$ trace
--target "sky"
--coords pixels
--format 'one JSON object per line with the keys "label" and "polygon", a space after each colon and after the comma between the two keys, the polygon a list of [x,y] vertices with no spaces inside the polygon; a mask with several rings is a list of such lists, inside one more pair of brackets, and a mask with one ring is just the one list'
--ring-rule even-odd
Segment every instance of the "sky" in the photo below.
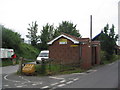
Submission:
{"label": "sky", "polygon": [[32,23],[32,21],[37,21],[38,25],[38,33],[40,33],[40,31],[45,24],[46,26],[46,23],[52,24],[56,27],[63,21],[69,21],[73,23],[75,25],[77,25],[77,28],[84,39],[85,38],[90,37],[90,15],[92,15],[93,19],[93,37],[95,36],[103,30],[104,26],[106,26],[107,22],[110,26],[113,24],[115,25],[115,29],[116,35],[118,32],[118,3],[120,0],[0,0],[0,24],[3,25],[8,28],[12,29],[22,35],[21,36],[21,37],[26,39],[26,34],[27,36],[28,32],[27,28],[30,27],[27,25]]}

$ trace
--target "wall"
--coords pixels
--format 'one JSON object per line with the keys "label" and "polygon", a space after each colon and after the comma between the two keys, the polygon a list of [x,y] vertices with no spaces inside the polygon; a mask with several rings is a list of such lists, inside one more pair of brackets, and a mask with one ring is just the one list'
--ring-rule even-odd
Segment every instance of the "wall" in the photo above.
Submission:
{"label": "wall", "polygon": [[[50,58],[55,60],[56,62],[60,64],[60,63],[63,64],[80,64],[81,66],[81,68],[87,69],[91,67],[92,65],[92,61],[95,54],[96,56],[96,63],[94,64],[100,64],[100,42],[94,42],[90,43],[89,41],[84,41],[84,44],[80,44],[80,45],[74,47],[75,44],[69,40],[67,40],[67,44],[62,44],[64,45],[59,44],[59,40],[62,38],[59,39],[54,42],[53,43],[53,44],[49,46],[49,50],[50,52],[49,56]],[[95,51],[93,51],[92,46],[94,44],[96,44]],[[66,38],[61,37],[64,39]],[[79,52],[81,51],[82,53]],[[81,50],[80,48],[81,46]]]}
{"label": "wall", "polygon": [[92,59],[91,54],[91,47],[89,43],[82,45],[82,60],[81,67],[85,69],[89,69],[87,68],[91,67],[91,57]]}
{"label": "wall", "polygon": [[50,56],[49,54],[50,58],[55,59],[59,64],[59,62],[64,64],[79,63],[80,61],[80,51],[79,46],[75,47],[72,47],[70,46],[75,44],[69,40],[67,40],[67,44],[62,44],[64,45],[59,44],[59,41],[61,38],[57,40],[53,43],[53,44],[49,46]]}

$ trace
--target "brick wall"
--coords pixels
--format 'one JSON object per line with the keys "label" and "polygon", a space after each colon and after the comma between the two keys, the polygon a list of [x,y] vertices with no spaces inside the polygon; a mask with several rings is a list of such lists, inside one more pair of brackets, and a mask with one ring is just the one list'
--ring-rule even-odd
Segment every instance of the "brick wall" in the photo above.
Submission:
{"label": "brick wall", "polygon": [[64,64],[77,63],[81,62],[80,61],[80,53],[79,55],[80,52],[79,45],[76,47],[72,47],[70,46],[75,44],[69,40],[67,40],[67,44],[59,44],[59,40],[60,39],[56,40],[53,44],[49,46],[49,50],[50,52],[49,57],[52,59],[54,59],[58,62],[60,62]]}
{"label": "brick wall", "polygon": [[90,66],[91,68],[91,47],[89,43],[82,45],[82,57],[81,61],[82,59],[81,67],[85,69],[89,68]]}
{"label": "brick wall", "polygon": [[[62,37],[60,38],[58,40],[54,41],[52,45],[49,45],[49,57],[54,60],[58,63],[61,64],[59,63],[64,64],[76,64],[80,63],[81,67],[85,69],[87,69],[91,67],[92,66],[93,58],[95,55],[96,53],[96,64],[100,64],[100,42],[92,42],[91,45],[89,41],[85,41],[84,44],[83,44],[73,47],[70,45],[75,45],[72,41],[68,40],[67,40],[67,44],[59,44],[59,40],[62,38],[62,39],[66,39],[67,38]],[[95,47],[95,51],[93,51],[93,44],[94,44],[98,45]],[[80,51],[82,52],[80,55]],[[81,47],[82,49],[79,48]]]}

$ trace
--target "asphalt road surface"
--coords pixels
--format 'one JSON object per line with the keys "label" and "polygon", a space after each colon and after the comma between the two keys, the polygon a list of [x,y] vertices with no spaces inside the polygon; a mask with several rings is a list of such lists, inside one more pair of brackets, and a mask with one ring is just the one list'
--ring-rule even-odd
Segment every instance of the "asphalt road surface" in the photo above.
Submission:
{"label": "asphalt road surface", "polygon": [[49,76],[42,77],[30,76],[19,76],[14,73],[18,68],[18,66],[9,67],[9,70],[8,67],[3,68],[2,79],[2,88],[39,88],[43,89],[47,88],[51,89],[62,88],[118,88],[118,61],[107,65],[97,67],[93,69],[86,71],[88,72],[81,73],[77,73],[65,75]]}

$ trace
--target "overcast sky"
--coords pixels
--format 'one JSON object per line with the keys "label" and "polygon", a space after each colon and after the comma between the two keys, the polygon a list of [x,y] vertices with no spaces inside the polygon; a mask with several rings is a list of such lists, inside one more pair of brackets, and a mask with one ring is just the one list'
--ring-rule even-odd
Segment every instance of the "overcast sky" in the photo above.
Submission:
{"label": "overcast sky", "polygon": [[94,36],[100,32],[107,23],[110,24],[110,28],[113,23],[115,25],[115,29],[116,35],[118,32],[118,1],[120,1],[120,0],[0,0],[0,24],[4,25],[4,26],[14,30],[14,31],[19,32],[25,39],[25,35],[27,35],[27,29],[29,26],[28,27],[29,22],[31,24],[32,21],[37,21],[37,22],[39,26],[39,32],[46,23],[53,24],[54,24],[55,27],[59,25],[62,21],[70,21],[74,23],[72,24],[77,24],[77,28],[84,39],[85,36],[85,38],[91,36],[89,35],[90,29],[90,15],[93,15],[93,36]]}

